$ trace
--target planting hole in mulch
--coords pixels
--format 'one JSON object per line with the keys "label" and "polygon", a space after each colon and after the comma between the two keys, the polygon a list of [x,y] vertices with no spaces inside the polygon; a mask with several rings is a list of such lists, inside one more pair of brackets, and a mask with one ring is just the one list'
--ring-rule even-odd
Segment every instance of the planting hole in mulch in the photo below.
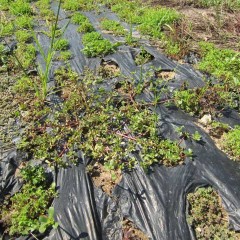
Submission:
{"label": "planting hole in mulch", "polygon": [[116,185],[120,182],[122,177],[121,172],[120,170],[110,171],[104,167],[101,163],[96,163],[93,167],[92,171],[90,171],[90,175],[92,179],[93,183],[96,187],[100,188],[106,193],[111,197],[112,191]]}
{"label": "planting hole in mulch", "polygon": [[121,240],[149,240],[149,238],[140,230],[129,220],[128,219],[124,219],[122,223],[123,227],[123,239]]}
{"label": "planting hole in mulch", "polygon": [[102,60],[102,61],[98,70],[98,73],[101,77],[106,78],[110,78],[108,79],[116,77],[120,75],[120,70],[119,65],[115,62],[110,60],[108,61]]}
{"label": "planting hole in mulch", "polygon": [[167,81],[171,80],[175,78],[176,74],[174,71],[163,71],[159,70],[161,71],[156,71],[155,74],[156,77],[159,78],[160,78]]}

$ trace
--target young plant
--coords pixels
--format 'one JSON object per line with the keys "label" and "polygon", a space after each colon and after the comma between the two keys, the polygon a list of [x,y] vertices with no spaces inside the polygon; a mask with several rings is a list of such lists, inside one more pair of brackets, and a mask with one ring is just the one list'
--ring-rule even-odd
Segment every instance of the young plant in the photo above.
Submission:
{"label": "young plant", "polygon": [[88,57],[90,57],[103,56],[113,52],[118,45],[119,45],[118,43],[114,44],[113,44],[108,40],[103,38],[100,33],[96,32],[90,32],[92,33],[87,33],[83,36],[82,41],[84,46],[83,53]]}
{"label": "young plant", "polygon": [[33,20],[31,16],[25,15],[20,16],[16,17],[15,21],[14,21],[17,28],[22,29],[32,29],[33,25]]}
{"label": "young plant", "polygon": [[47,232],[46,231],[49,227],[53,227],[51,228],[56,229],[58,227],[58,223],[54,221],[54,209],[55,208],[51,207],[48,209],[48,213],[47,215],[43,215],[39,217],[39,219],[40,225],[38,231],[41,233]]}
{"label": "young plant", "polygon": [[57,60],[64,61],[70,60],[72,58],[72,54],[71,51],[61,51],[57,57],[56,58]]}
{"label": "young plant", "polygon": [[22,43],[26,43],[31,41],[32,37],[32,34],[29,32],[25,30],[19,30],[14,34],[16,34],[16,38],[18,42]]}
{"label": "young plant", "polygon": [[64,0],[63,2],[63,6],[62,6],[65,10],[74,11],[80,10],[80,5],[81,7],[79,0]]}
{"label": "young plant", "polygon": [[10,8],[10,13],[12,13],[12,14],[20,16],[25,15],[31,15],[32,13],[32,11],[30,3],[26,1],[22,0],[15,0],[17,1],[12,1],[10,4],[9,10]]}

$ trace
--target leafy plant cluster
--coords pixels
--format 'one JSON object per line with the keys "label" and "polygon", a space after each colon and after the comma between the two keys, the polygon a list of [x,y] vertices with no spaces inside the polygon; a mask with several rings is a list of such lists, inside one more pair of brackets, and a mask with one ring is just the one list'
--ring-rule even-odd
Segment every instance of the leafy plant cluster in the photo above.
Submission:
{"label": "leafy plant cluster", "polygon": [[217,193],[213,188],[210,187],[206,188],[199,188],[193,193],[189,193],[187,197],[189,204],[189,210],[187,218],[188,222],[195,232],[196,238],[200,240],[211,239],[230,239],[234,240],[239,238],[239,234],[232,231],[228,229],[228,224],[225,220],[226,216],[226,212],[222,207],[221,203],[220,198]]}
{"label": "leafy plant cluster", "polygon": [[210,135],[217,138],[221,138],[223,134],[228,132],[230,130],[230,126],[227,124],[216,121],[212,121],[209,125],[208,128],[209,126],[209,131]]}
{"label": "leafy plant cluster", "polygon": [[200,45],[200,50],[202,59],[201,60],[198,64],[198,68],[203,71],[211,73],[214,76],[220,78],[226,83],[227,83],[231,86],[235,87],[239,87],[240,71],[240,60],[239,53],[229,49],[220,49],[216,47],[215,46],[215,45],[211,43],[202,42],[198,45]]}
{"label": "leafy plant cluster", "polygon": [[109,40],[103,38],[101,34],[97,32],[93,31],[95,32],[85,33],[82,39],[82,42],[84,46],[83,52],[86,56],[90,57],[103,56],[113,52],[119,44],[119,43],[112,44]]}
{"label": "leafy plant cluster", "polygon": [[57,227],[58,225],[54,220],[53,216],[54,212],[53,208],[49,206],[56,195],[55,190],[55,186],[48,181],[47,176],[43,167],[39,166],[34,166],[28,165],[22,169],[20,173],[21,177],[24,182],[23,186],[19,192],[18,192],[5,203],[2,210],[1,217],[4,222],[9,228],[9,234],[12,235],[19,234],[26,235],[37,232],[43,233],[50,227]]}
{"label": "leafy plant cluster", "polygon": [[125,35],[126,33],[125,29],[124,28],[118,21],[106,19],[102,19],[104,20],[101,20],[100,24],[102,29],[108,31],[109,31],[116,35]]}
{"label": "leafy plant cluster", "polygon": [[71,19],[71,21],[75,24],[79,25],[78,30],[78,31],[82,33],[86,33],[93,32],[94,30],[94,28],[91,23],[89,19],[84,15],[81,13],[77,12],[75,13],[74,13]]}

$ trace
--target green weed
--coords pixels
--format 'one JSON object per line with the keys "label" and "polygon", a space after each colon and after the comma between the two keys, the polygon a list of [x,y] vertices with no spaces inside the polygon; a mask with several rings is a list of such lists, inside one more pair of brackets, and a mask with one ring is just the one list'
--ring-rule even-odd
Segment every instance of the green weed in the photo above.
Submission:
{"label": "green weed", "polygon": [[199,1],[194,1],[194,4],[200,7],[220,7],[227,10],[238,10],[240,7],[240,1],[238,0],[197,0]]}
{"label": "green weed", "polygon": [[201,61],[198,64],[198,68],[203,71],[208,72],[217,77],[230,82],[230,84],[234,85],[234,79],[240,79],[240,60],[239,53],[229,49],[218,49],[218,48],[214,46],[214,44],[202,42],[201,44],[200,42],[200,49],[202,57]]}
{"label": "green weed", "polygon": [[72,23],[80,25],[81,24],[85,22],[85,21],[89,21],[89,20],[86,16],[81,13],[77,12],[76,12],[72,15],[71,19]]}
{"label": "green weed", "polygon": [[153,60],[153,56],[149,53],[142,47],[140,52],[136,55],[135,60],[136,65],[142,65],[152,60]]}
{"label": "green weed", "polygon": [[80,13],[74,13],[71,19],[71,21],[75,24],[81,25],[78,28],[78,32],[85,33],[93,32],[94,30],[94,28],[88,18],[84,15]]}
{"label": "green weed", "polygon": [[[65,165],[70,161],[77,162],[76,150],[81,150],[93,160],[92,164],[99,161],[106,166],[109,170],[126,168],[131,169],[138,163],[133,156],[137,153],[141,155],[143,160],[141,163],[142,167],[147,170],[154,163],[161,163],[167,166],[172,166],[183,163],[186,157],[191,157],[191,150],[186,150],[180,147],[177,142],[159,138],[156,126],[158,120],[158,116],[148,108],[150,104],[138,103],[135,98],[140,91],[135,88],[133,84],[125,81],[120,81],[120,87],[115,91],[107,91],[98,85],[104,80],[96,76],[91,72],[85,72],[84,76],[80,81],[78,75],[69,69],[60,68],[56,73],[55,79],[59,87],[60,96],[64,99],[62,110],[55,113],[54,118],[38,124],[38,129],[30,128],[26,131],[18,148],[23,149],[31,154],[35,159],[39,159],[50,164],[56,163],[60,165]],[[63,155],[66,155],[68,162],[63,162]],[[142,91],[145,89],[141,87]]]}
{"label": "green weed", "polygon": [[229,106],[236,108],[237,106],[231,93],[227,89],[227,92],[225,86],[220,85],[216,85],[212,86],[207,85],[202,88],[188,89],[178,90],[174,92],[174,100],[176,105],[180,108],[187,112],[191,115],[203,116],[205,114],[210,114],[213,116],[218,116],[222,113],[220,112]]}
{"label": "green weed", "polygon": [[9,0],[0,0],[0,9],[1,11],[5,11],[9,10]]}
{"label": "green weed", "polygon": [[57,57],[56,58],[57,60],[64,61],[70,60],[72,57],[72,53],[69,51],[61,51]]}
{"label": "green weed", "polygon": [[23,68],[27,69],[28,68],[33,65],[36,55],[36,49],[34,45],[32,44],[19,43],[16,50],[16,56],[21,64]]}
{"label": "green weed", "polygon": [[9,36],[13,34],[14,30],[14,26],[12,22],[4,21],[0,24],[0,36],[3,37]]}
{"label": "green weed", "polygon": [[137,3],[137,1],[132,2],[124,0],[124,1],[113,3],[111,5],[111,10],[117,14],[121,19],[129,23],[133,23],[135,24],[140,23],[140,17],[143,13],[143,9],[139,3]]}
{"label": "green weed", "polygon": [[63,3],[62,7],[66,10],[75,11],[80,10],[81,6],[79,1],[77,0],[66,0],[64,1],[63,2]]}
{"label": "green weed", "polygon": [[227,124],[222,123],[217,121],[212,121],[209,126],[209,131],[210,135],[214,136],[212,137],[220,138],[223,134],[228,132],[230,130],[230,126]]}

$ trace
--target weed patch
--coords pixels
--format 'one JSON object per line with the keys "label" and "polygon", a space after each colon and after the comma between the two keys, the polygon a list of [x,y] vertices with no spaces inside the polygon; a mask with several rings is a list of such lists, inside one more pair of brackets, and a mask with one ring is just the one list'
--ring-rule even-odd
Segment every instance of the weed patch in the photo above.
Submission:
{"label": "weed patch", "polygon": [[176,21],[180,18],[179,14],[174,10],[164,8],[156,9],[152,9],[150,8],[146,10],[145,11],[141,18],[140,24],[138,28],[142,34],[149,35],[156,38],[161,38],[162,34],[162,27],[167,24],[170,24]]}
{"label": "weed patch", "polygon": [[141,51],[136,55],[135,60],[136,65],[142,65],[154,59],[154,57],[143,48],[141,48]]}
{"label": "weed patch", "polygon": [[66,50],[69,48],[69,43],[67,39],[58,39],[53,45],[53,49],[57,51],[61,51]]}
{"label": "weed patch", "polygon": [[[21,170],[21,176],[24,182],[23,186],[20,192],[16,193],[14,196],[9,199],[9,203],[3,207],[2,216],[3,221],[9,226],[9,235],[20,234],[27,235],[32,232],[44,230],[44,229],[41,225],[39,218],[47,213],[46,209],[50,207],[51,202],[56,195],[55,192],[55,186],[50,184],[48,180],[45,172],[42,166],[37,166],[33,167],[29,165]],[[51,215],[47,225],[45,225],[45,230],[53,225],[57,226],[54,221],[53,215]]]}
{"label": "weed patch", "polygon": [[219,116],[223,110],[229,106],[236,108],[237,106],[234,101],[231,94],[226,90],[224,86],[220,85],[216,85],[212,86],[207,85],[202,88],[188,89],[184,89],[175,91],[174,96],[175,102],[177,106],[187,112],[191,115],[203,116],[205,114],[210,114],[213,116]]}
{"label": "weed patch", "polygon": [[32,13],[32,11],[30,3],[26,1],[22,0],[15,0],[17,1],[12,1],[10,4],[9,10],[10,8],[10,13],[12,13],[14,15],[19,15],[17,16],[26,15],[31,15]]}
{"label": "weed patch", "polygon": [[229,49],[219,49],[212,44],[210,43],[200,43],[200,47],[202,58],[198,65],[198,68],[203,71],[208,72],[217,77],[229,82],[230,84],[234,86],[234,85],[237,81],[237,79],[240,79],[240,60],[239,53]]}
{"label": "weed patch", "polygon": [[226,216],[226,211],[222,208],[219,196],[218,196],[217,192],[210,187],[206,188],[200,188],[196,190],[196,192],[188,194],[187,198],[190,205],[188,214],[188,223],[194,228],[195,234],[197,239],[238,239],[239,234],[232,231],[228,229],[228,225],[225,220]]}
{"label": "weed patch", "polygon": [[235,128],[226,133],[223,134],[223,140],[221,145],[223,149],[224,150],[231,156],[233,160],[240,161],[240,126],[235,126]]}

